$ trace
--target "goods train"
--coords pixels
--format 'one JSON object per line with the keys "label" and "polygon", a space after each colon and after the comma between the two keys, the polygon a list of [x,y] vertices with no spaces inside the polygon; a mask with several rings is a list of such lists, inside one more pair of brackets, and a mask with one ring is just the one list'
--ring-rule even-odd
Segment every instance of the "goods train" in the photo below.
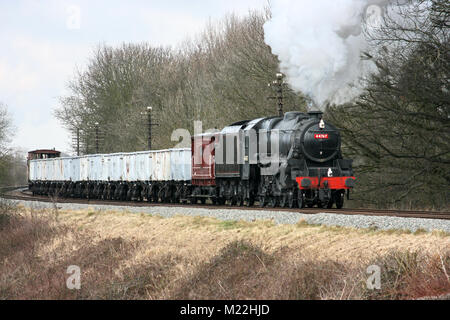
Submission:
{"label": "goods train", "polygon": [[300,207],[333,207],[342,208],[345,196],[355,185],[351,160],[342,158],[340,132],[335,126],[323,120],[321,111],[308,112],[288,112],[279,117],[272,117],[236,122],[219,132],[197,135],[191,138],[191,148],[183,148],[125,153],[87,155],[78,157],[54,157],[54,152],[47,157],[31,152],[29,158],[29,189],[35,195],[56,195],[64,197],[111,200],[180,203],[204,203],[208,200],[217,205],[253,206],[257,203],[262,206]]}

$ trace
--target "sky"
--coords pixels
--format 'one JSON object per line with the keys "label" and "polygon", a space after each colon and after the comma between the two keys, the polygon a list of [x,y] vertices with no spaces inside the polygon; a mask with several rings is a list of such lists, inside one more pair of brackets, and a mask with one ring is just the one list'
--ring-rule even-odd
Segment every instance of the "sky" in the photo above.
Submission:
{"label": "sky", "polygon": [[94,49],[100,44],[117,46],[124,42],[147,42],[152,45],[176,46],[188,37],[194,38],[210,20],[217,20],[229,13],[244,15],[250,10],[264,8],[267,4],[267,0],[143,0],[85,0],[20,0],[16,1],[0,0],[0,103],[6,105],[13,121],[15,135],[11,144],[15,148],[26,150],[55,148],[66,153],[71,153],[71,136],[54,116],[54,112],[59,104],[59,97],[68,94],[67,84],[74,76],[77,69],[83,69],[92,55]]}

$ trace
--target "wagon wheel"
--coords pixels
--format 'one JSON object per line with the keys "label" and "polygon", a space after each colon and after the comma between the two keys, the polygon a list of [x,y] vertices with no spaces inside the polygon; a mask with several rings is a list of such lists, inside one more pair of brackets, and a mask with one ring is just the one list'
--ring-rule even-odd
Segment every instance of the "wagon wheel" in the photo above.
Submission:
{"label": "wagon wheel", "polygon": [[264,195],[260,195],[262,196],[259,196],[259,205],[260,207],[264,207],[266,204],[266,197]]}
{"label": "wagon wheel", "polygon": [[335,201],[336,201],[336,205],[337,209],[342,209],[344,202],[344,194],[342,193],[338,194],[337,195]]}
{"label": "wagon wheel", "polygon": [[238,186],[230,186],[232,195],[231,197],[230,204],[232,206],[236,206],[238,204],[239,198]]}
{"label": "wagon wheel", "polygon": [[172,199],[172,196],[173,192],[169,189],[168,188],[164,194],[164,202],[166,203],[170,203]]}
{"label": "wagon wheel", "polygon": [[287,196],[287,205],[289,208],[293,208],[295,203],[294,196],[294,192],[292,191],[291,190]]}
{"label": "wagon wheel", "polygon": [[157,203],[159,200],[158,195],[158,191],[156,188],[152,190],[151,195],[151,202],[153,202]]}
{"label": "wagon wheel", "polygon": [[241,184],[240,184],[238,188],[237,201],[237,205],[239,206],[243,206],[245,202],[247,193],[247,188],[245,185]]}
{"label": "wagon wheel", "polygon": [[181,202],[179,200],[179,198],[176,192],[172,193],[171,199],[171,203],[175,203],[174,204]]}
{"label": "wagon wheel", "polygon": [[180,199],[182,204],[187,204],[188,202],[188,200],[187,200],[189,196],[190,192],[188,188],[184,186],[181,191]]}
{"label": "wagon wheel", "polygon": [[283,194],[280,199],[280,207],[282,207],[283,208],[287,206],[288,200],[288,194]]}
{"label": "wagon wheel", "polygon": [[[298,192],[297,203],[299,208],[304,208],[305,204],[304,197],[303,193],[300,191]],[[309,208],[309,203],[308,206]]]}

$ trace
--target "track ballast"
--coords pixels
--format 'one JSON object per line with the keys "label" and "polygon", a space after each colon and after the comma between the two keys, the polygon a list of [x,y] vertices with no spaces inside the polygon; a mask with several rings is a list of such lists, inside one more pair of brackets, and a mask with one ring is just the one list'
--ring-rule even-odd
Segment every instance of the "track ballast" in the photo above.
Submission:
{"label": "track ballast", "polygon": [[316,214],[325,212],[334,214],[347,215],[385,216],[409,218],[436,219],[450,220],[450,212],[415,211],[395,210],[363,209],[337,209],[315,208],[305,208],[301,209],[297,208],[267,207],[224,206],[209,204],[197,204],[165,203],[126,201],[118,201],[89,199],[57,198],[45,196],[33,196],[22,188],[5,193],[2,197],[6,199],[15,200],[40,202],[59,203],[89,204],[92,205],[109,205],[125,207],[184,207],[195,208],[218,209],[231,209],[259,211],[274,211],[293,212],[307,214]]}

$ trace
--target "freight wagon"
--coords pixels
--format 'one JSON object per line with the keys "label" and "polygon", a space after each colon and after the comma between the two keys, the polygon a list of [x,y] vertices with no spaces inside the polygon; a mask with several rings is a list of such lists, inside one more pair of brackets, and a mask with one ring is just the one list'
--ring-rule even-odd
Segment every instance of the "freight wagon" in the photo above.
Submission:
{"label": "freight wagon", "polygon": [[191,177],[191,149],[187,148],[123,153],[88,155],[79,157],[69,157],[29,160],[29,188],[33,193],[38,195],[55,194],[62,197],[78,197],[111,200],[129,200],[134,199],[141,200],[145,195],[156,201],[182,201],[180,191],[190,183]]}

